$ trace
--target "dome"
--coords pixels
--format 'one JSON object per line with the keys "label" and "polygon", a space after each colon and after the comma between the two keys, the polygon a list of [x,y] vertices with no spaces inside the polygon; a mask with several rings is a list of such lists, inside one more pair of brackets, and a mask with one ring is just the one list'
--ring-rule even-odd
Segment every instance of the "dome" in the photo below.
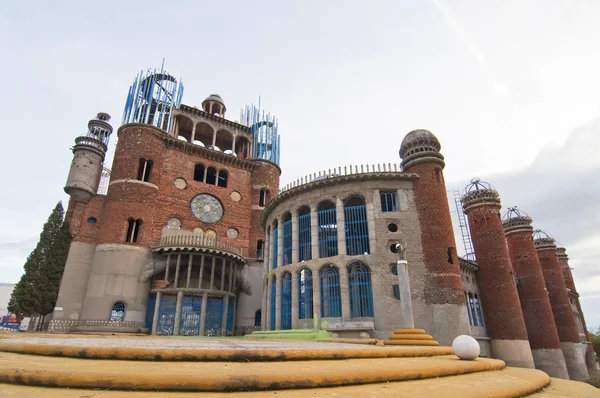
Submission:
{"label": "dome", "polygon": [[530,218],[529,215],[522,210],[517,208],[517,206],[513,206],[515,207],[509,207],[507,211],[504,215],[502,219],[505,221],[511,220],[519,218]]}
{"label": "dome", "polygon": [[444,159],[440,152],[441,146],[440,142],[434,134],[427,130],[421,129],[410,131],[406,136],[405,136],[401,144],[399,154],[402,159],[402,164],[403,168],[407,167],[410,164],[422,161],[430,161],[434,160],[441,164],[443,169]]}
{"label": "dome", "polygon": [[217,102],[223,105],[224,105],[224,102],[222,98],[219,94],[211,94],[202,102],[212,101]]}
{"label": "dome", "polygon": [[410,132],[405,136],[401,144],[400,155],[403,158],[402,153],[407,151],[411,147],[418,145],[424,145],[431,146],[439,151],[441,149],[441,145],[439,141],[435,135],[431,132],[427,130],[423,129],[418,129]]}
{"label": "dome", "polygon": [[488,190],[494,190],[493,186],[490,184],[476,177],[471,179],[469,184],[464,188],[463,194],[465,195],[473,191]]}
{"label": "dome", "polygon": [[551,236],[542,230],[540,229],[536,229],[533,233],[533,238],[534,240],[543,239],[549,239],[554,240]]}

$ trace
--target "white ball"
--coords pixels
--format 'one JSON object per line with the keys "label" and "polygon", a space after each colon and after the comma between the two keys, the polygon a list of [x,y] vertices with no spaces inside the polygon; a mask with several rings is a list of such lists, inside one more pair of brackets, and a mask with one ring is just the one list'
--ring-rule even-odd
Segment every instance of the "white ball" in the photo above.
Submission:
{"label": "white ball", "polygon": [[476,339],[468,335],[460,335],[453,340],[452,346],[454,353],[462,360],[473,360],[477,358],[480,353],[480,348],[479,344]]}

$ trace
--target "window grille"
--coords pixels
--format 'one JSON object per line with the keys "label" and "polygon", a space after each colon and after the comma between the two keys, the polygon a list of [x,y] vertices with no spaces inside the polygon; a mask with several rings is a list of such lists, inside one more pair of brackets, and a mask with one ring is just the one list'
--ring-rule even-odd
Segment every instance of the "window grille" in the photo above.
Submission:
{"label": "window grille", "polygon": [[223,316],[224,305],[224,301],[222,297],[209,297],[207,303],[207,310],[205,328],[205,336],[219,336],[221,335]]}
{"label": "window grille", "polygon": [[195,336],[200,335],[200,330],[202,302],[202,297],[184,296],[183,298],[180,319],[180,324],[179,335],[190,336]]}
{"label": "window grille", "polygon": [[308,207],[304,207],[299,210],[298,215],[298,231],[299,261],[307,261],[312,259],[311,232],[311,225],[310,210]]}
{"label": "window grille", "polygon": [[281,282],[281,304],[281,330],[287,330],[292,328],[292,279],[291,273],[286,272],[282,275]]}
{"label": "window grille", "polygon": [[123,321],[124,319],[125,310],[125,306],[123,303],[119,302],[113,305],[110,315],[110,320],[113,321]]}
{"label": "window grille", "polygon": [[276,285],[277,281],[275,276],[273,276],[272,279],[271,287],[270,302],[270,311],[269,315],[270,321],[270,330],[275,330],[276,328]]}
{"label": "window grille", "polygon": [[176,296],[166,295],[161,295],[161,302],[160,300],[158,319],[156,334],[159,335],[173,335],[176,309]]}
{"label": "window grille", "polygon": [[321,291],[321,317],[341,317],[341,294],[339,278],[339,272],[337,268],[332,266],[325,266],[320,273]]}
{"label": "window grille", "polygon": [[319,257],[322,258],[336,256],[338,255],[337,228],[336,210],[334,205],[330,201],[323,206],[320,206],[317,212],[318,222],[318,237]]}
{"label": "window grille", "polygon": [[369,244],[368,225],[367,220],[366,204],[362,198],[350,198],[344,205],[344,217],[346,237],[346,247],[347,255],[356,255],[369,254],[370,251]]}
{"label": "window grille", "polygon": [[298,287],[299,285],[298,293],[299,319],[313,319],[313,291],[312,272],[308,269],[302,269],[298,274]]}
{"label": "window grille", "polygon": [[384,212],[393,212],[399,210],[399,205],[396,191],[380,191],[381,210]]}
{"label": "window grille", "polygon": [[348,270],[349,296],[350,300],[350,312],[351,318],[369,317],[373,317],[373,300],[370,271],[369,267],[364,264],[356,261],[355,263],[351,264]]}
{"label": "window grille", "polygon": [[292,222],[291,213],[286,213],[288,214],[284,217],[283,226],[283,264],[284,266],[292,262]]}
{"label": "window grille", "polygon": [[274,246],[273,253],[273,269],[276,269],[278,265],[278,228],[276,223],[273,228],[273,248]]}

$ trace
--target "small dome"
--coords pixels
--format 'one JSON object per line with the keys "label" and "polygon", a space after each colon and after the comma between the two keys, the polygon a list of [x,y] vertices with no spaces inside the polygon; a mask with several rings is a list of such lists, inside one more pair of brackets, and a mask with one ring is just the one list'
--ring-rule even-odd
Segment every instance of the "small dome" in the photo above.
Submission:
{"label": "small dome", "polygon": [[493,186],[490,184],[486,182],[482,181],[478,178],[476,177],[471,179],[469,184],[464,188],[463,194],[465,195],[473,191],[486,190],[494,190]]}
{"label": "small dome", "polygon": [[509,207],[507,211],[504,215],[502,219],[504,220],[502,221],[506,221],[518,218],[530,218],[529,215],[522,210],[517,208],[517,206],[513,207]]}
{"label": "small dome", "polygon": [[533,238],[534,240],[543,239],[550,239],[553,241],[555,240],[548,234],[542,230],[540,229],[536,229],[533,233]]}
{"label": "small dome", "polygon": [[224,102],[222,98],[219,94],[211,94],[202,102],[212,101],[217,102],[224,105]]}
{"label": "small dome", "polygon": [[427,146],[438,151],[441,149],[441,145],[439,141],[435,135],[431,132],[427,130],[423,129],[418,129],[410,132],[405,136],[401,144],[400,153],[400,157],[404,158],[409,150],[415,146]]}

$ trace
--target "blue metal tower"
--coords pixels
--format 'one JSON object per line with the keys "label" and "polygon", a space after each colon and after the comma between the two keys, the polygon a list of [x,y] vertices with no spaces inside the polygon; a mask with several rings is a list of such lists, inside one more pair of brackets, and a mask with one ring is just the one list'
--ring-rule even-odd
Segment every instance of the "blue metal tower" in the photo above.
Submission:
{"label": "blue metal tower", "polygon": [[240,123],[252,128],[253,138],[253,150],[252,157],[255,158],[268,160],[279,165],[280,157],[280,138],[278,132],[278,119],[273,116],[269,113],[265,114],[264,110],[260,109],[261,100],[259,96],[258,107],[253,104],[250,106],[246,105],[245,109],[241,110]]}

